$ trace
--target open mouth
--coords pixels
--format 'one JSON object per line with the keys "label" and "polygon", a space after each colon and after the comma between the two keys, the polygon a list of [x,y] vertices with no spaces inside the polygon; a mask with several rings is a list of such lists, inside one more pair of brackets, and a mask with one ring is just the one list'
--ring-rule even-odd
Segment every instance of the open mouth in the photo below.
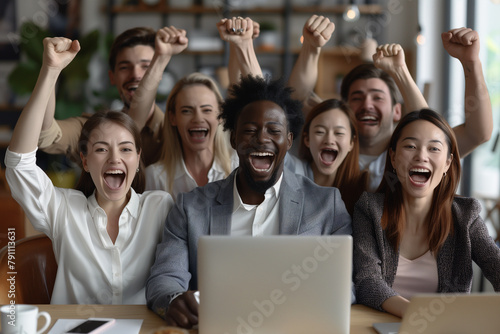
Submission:
{"label": "open mouth", "polygon": [[125,173],[121,170],[109,170],[105,172],[104,176],[104,180],[107,185],[113,190],[118,189],[121,187],[125,179]]}
{"label": "open mouth", "polygon": [[260,172],[269,172],[273,164],[275,156],[273,153],[267,152],[255,152],[250,154],[250,163],[255,171]]}
{"label": "open mouth", "polygon": [[130,84],[125,86],[125,89],[131,94],[133,94],[138,88],[138,83],[133,83],[135,84]]}
{"label": "open mouth", "polygon": [[378,122],[378,118],[377,116],[372,114],[368,114],[364,113],[357,116],[357,118],[358,122],[362,122],[362,123],[370,125],[377,124]]}
{"label": "open mouth", "polygon": [[338,155],[338,151],[333,149],[322,149],[320,153],[320,159],[322,163],[326,165],[330,165],[334,163]]}
{"label": "open mouth", "polygon": [[207,128],[196,128],[192,129],[189,129],[188,132],[191,137],[195,139],[203,139],[208,136],[208,132],[209,132]]}
{"label": "open mouth", "polygon": [[425,184],[429,179],[431,175],[431,174],[430,170],[423,168],[414,168],[409,170],[409,176],[412,181],[413,182],[417,184]]}

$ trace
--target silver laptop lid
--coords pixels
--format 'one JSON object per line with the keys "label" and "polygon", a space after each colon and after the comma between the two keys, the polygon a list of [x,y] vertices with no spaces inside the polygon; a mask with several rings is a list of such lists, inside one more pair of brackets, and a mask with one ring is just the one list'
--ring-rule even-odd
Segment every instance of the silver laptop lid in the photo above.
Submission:
{"label": "silver laptop lid", "polygon": [[422,294],[416,295],[410,300],[410,304],[403,317],[399,333],[403,334],[426,333],[438,333],[469,334],[473,333],[490,334],[496,334],[500,333],[500,294],[476,294]]}
{"label": "silver laptop lid", "polygon": [[279,236],[257,237],[206,236],[199,239],[198,254],[198,285],[200,292],[199,325],[200,334],[301,334],[308,333],[322,334],[349,333],[350,320],[352,263],[352,238],[348,236]]}

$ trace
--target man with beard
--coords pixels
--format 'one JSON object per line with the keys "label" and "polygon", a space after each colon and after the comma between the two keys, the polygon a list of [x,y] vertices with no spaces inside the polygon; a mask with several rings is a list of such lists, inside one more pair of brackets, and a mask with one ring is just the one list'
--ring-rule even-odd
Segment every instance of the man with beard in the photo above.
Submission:
{"label": "man with beard", "polygon": [[285,87],[283,81],[269,81],[260,77],[242,77],[241,83],[232,86],[229,96],[223,105],[221,116],[225,129],[230,131],[230,140],[239,157],[239,167],[227,178],[179,195],[176,205],[168,216],[164,229],[162,242],[157,247],[156,259],[146,286],[146,295],[148,306],[165,319],[169,325],[190,328],[198,323],[198,304],[194,294],[197,289],[197,241],[203,235],[261,236],[285,234],[292,235],[326,235],[351,233],[351,219],[336,187],[319,187],[311,180],[293,173],[284,167],[284,157],[301,129],[302,119],[301,103],[290,97],[291,89]]}
{"label": "man with beard", "polygon": [[[188,41],[185,30],[179,29],[172,26],[159,29],[157,32],[151,28],[139,27],[127,30],[118,36],[114,41],[110,51],[109,62],[109,76],[111,84],[116,86],[124,105],[123,111],[128,113],[142,130],[141,135],[142,143],[144,148],[141,157],[146,167],[158,160],[161,154],[163,145],[162,138],[162,131],[164,119],[164,113],[155,103],[156,93],[163,73],[172,56],[180,53],[187,47]],[[80,163],[80,158],[78,152],[78,141],[83,125],[91,115],[87,114],[62,120],[54,120],[55,102],[55,92],[53,92],[46,111],[38,146],[42,151],[52,154],[65,154],[75,162]]]}

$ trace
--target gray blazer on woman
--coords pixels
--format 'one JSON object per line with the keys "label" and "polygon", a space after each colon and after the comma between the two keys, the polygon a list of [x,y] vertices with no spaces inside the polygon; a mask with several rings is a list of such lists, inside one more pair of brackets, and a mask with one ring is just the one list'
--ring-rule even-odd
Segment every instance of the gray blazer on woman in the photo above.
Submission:
{"label": "gray blazer on woman", "polygon": [[[225,179],[210,183],[205,186],[196,188],[191,192],[180,194],[175,205],[168,215],[164,229],[162,242],[157,246],[156,259],[146,286],[146,297],[148,306],[162,317],[173,297],[188,290],[197,290],[197,243],[200,236],[207,235],[229,235],[231,231],[231,222],[233,206],[233,192],[235,171]],[[351,218],[347,211],[337,188],[329,187],[320,187],[311,180],[293,173],[285,168],[279,194],[279,234],[288,235],[313,235],[352,234]]]}
{"label": "gray blazer on woman", "polygon": [[[486,278],[493,284],[495,291],[500,291],[500,250],[489,235],[486,227],[480,215],[481,207],[477,200],[470,198],[455,197],[452,206],[452,211],[454,222],[454,233],[447,238],[437,256],[438,278],[438,292],[470,292],[473,274],[472,261],[476,262],[483,272]],[[354,279],[357,302],[382,311],[381,304],[390,297],[398,295],[392,288],[398,266],[399,252],[394,251],[380,225],[384,202],[384,194],[378,193],[364,193],[356,204],[353,217],[354,267]]]}

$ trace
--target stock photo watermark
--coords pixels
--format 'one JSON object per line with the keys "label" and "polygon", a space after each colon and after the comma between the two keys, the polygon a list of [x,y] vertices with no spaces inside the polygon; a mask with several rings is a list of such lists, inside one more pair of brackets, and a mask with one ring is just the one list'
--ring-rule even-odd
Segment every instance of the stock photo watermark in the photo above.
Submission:
{"label": "stock photo watermark", "polygon": [[[447,306],[452,303],[456,300],[457,296],[456,294],[442,294],[438,297],[434,298],[428,303],[426,307],[420,307],[418,310],[407,315],[405,313],[405,317],[409,317],[409,323],[417,332],[421,333],[425,333],[430,323],[436,321],[439,316],[444,312]],[[410,334],[404,331],[398,334]]]}
{"label": "stock photo watermark", "polygon": [[7,316],[8,320],[9,320],[7,324],[11,326],[15,326],[16,322],[16,279],[17,272],[16,271],[16,247],[15,243],[16,239],[16,232],[15,228],[10,227],[7,231],[7,237],[8,241],[7,246],[7,271],[6,275],[9,288],[7,292],[7,297],[9,300],[9,312]]}
{"label": "stock photo watermark", "polygon": [[[58,5],[65,5],[75,0],[39,0],[33,3],[34,6],[38,6],[39,10],[34,13],[31,17],[26,17],[24,16],[20,18],[21,27],[22,31],[18,32],[9,32],[6,37],[15,52],[20,54],[20,46],[23,44],[29,43],[29,38],[35,36],[38,32],[36,25],[42,27],[48,25],[49,20],[58,14]],[[29,21],[32,21],[36,26],[21,24]],[[24,39],[22,36],[28,37],[28,39]],[[30,30],[35,29],[37,30]]]}
{"label": "stock photo watermark", "polygon": [[298,263],[293,264],[281,274],[280,281],[285,288],[278,287],[272,290],[268,293],[269,298],[261,300],[253,300],[252,303],[254,310],[246,315],[241,315],[236,318],[236,334],[252,334],[256,328],[261,327],[275,312],[280,306],[287,302],[289,297],[302,286],[303,283],[314,275],[323,262],[327,261],[341,245],[332,238],[317,238],[318,244],[314,249],[311,254]]}

